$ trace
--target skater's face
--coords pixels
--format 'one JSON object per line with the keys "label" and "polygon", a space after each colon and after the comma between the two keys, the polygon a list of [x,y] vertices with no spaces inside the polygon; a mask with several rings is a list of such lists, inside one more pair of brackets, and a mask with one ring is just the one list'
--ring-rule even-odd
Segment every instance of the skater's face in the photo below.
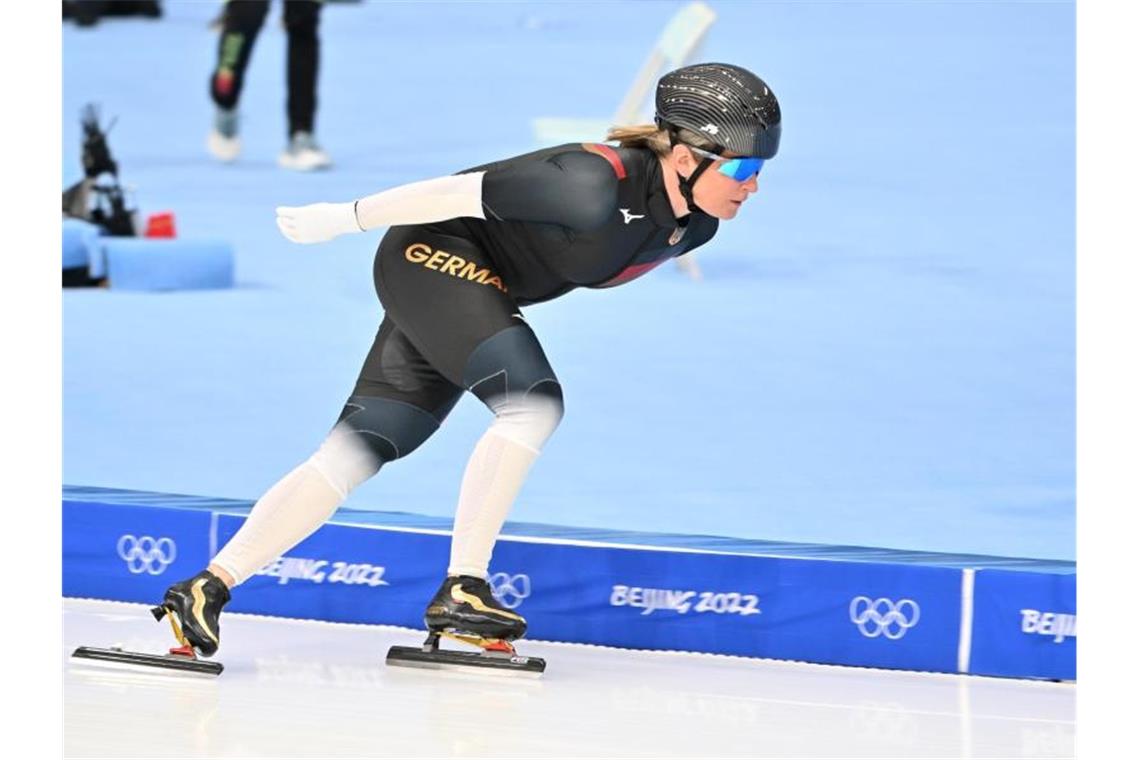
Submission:
{"label": "skater's face", "polygon": [[674,147],[674,160],[681,175],[688,178],[704,158],[713,158],[713,163],[698,178],[693,190],[693,198],[696,205],[707,213],[721,220],[727,220],[735,217],[744,203],[758,188],[757,179],[763,160],[726,153],[719,156],[692,148],[678,145]]}

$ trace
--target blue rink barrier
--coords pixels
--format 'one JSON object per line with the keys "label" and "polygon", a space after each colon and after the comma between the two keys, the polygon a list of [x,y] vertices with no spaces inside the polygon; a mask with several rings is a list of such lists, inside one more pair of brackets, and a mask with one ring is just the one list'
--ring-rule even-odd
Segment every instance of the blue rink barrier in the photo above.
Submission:
{"label": "blue rink barrier", "polygon": [[[508,523],[491,562],[491,582],[497,598],[529,619],[528,638],[660,650],[679,650],[835,664],[1017,677],[1075,680],[1075,563],[614,531]],[[287,617],[422,628],[423,609],[440,584],[448,560],[450,520],[401,513],[340,510],[329,523],[243,584],[226,610]],[[241,526],[251,502],[67,486],[63,496],[63,595],[156,603],[169,583],[196,573]]]}
{"label": "blue rink barrier", "polygon": [[66,269],[82,267],[86,267],[91,278],[102,278],[105,274],[105,258],[102,246],[102,229],[95,224],[74,218],[63,218],[62,223],[62,268]]}
{"label": "blue rink barrier", "polygon": [[121,237],[103,239],[102,244],[111,290],[158,291],[231,288],[234,283],[234,253],[231,244],[221,241]]}

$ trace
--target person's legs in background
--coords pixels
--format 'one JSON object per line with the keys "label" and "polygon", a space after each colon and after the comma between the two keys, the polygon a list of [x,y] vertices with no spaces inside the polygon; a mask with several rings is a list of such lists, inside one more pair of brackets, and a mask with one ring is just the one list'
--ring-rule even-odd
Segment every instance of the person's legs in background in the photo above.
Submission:
{"label": "person's legs in background", "polygon": [[234,161],[241,151],[237,107],[251,53],[268,11],[269,0],[229,0],[224,8],[224,23],[219,39],[217,61],[210,79],[210,93],[216,108],[213,126],[206,145],[213,156],[224,162]]}
{"label": "person's legs in background", "polygon": [[314,0],[290,0],[285,2],[284,19],[288,42],[287,80],[288,145],[279,158],[279,164],[284,168],[305,171],[325,168],[331,165],[331,160],[315,141],[315,118],[317,106],[317,78],[319,66],[320,42],[318,32],[321,8],[321,3]]}

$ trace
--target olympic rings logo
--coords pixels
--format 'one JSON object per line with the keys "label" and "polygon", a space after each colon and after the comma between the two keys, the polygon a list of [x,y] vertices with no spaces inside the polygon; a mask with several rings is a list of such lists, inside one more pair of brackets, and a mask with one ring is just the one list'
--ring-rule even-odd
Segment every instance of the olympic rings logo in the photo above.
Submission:
{"label": "olympic rings logo", "polygon": [[510,575],[504,572],[499,572],[490,576],[488,580],[493,596],[501,603],[509,609],[513,609],[519,606],[531,593],[531,585],[529,577],[525,574]]}
{"label": "olympic rings logo", "polygon": [[865,596],[857,596],[851,600],[849,607],[850,621],[856,625],[863,636],[873,638],[882,635],[889,639],[896,640],[902,638],[909,629],[918,624],[920,613],[919,605],[911,599],[903,599],[897,602],[887,598],[878,598],[873,600]]}
{"label": "olympic rings logo", "polygon": [[127,564],[129,571],[133,574],[141,574],[160,575],[176,559],[176,546],[173,540],[165,537],[157,539],[150,536],[136,536],[124,533],[119,539],[117,545],[118,554]]}

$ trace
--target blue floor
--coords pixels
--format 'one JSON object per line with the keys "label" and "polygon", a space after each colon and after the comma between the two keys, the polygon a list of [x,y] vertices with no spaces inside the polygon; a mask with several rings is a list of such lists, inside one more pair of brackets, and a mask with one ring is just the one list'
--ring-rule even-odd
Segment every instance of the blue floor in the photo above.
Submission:
{"label": "blue floor", "polygon": [[[746,64],[773,85],[785,113],[781,155],[765,167],[757,197],[698,255],[705,281],[694,284],[668,266],[617,290],[578,292],[526,311],[565,387],[568,415],[534,470],[510,519],[522,522],[1068,560],[1075,553],[1075,71],[1072,3],[721,3],[702,57]],[[166,2],[162,21],[112,20],[90,30],[63,28],[64,183],[79,179],[79,108],[91,100],[118,119],[109,141],[143,213],[173,209],[182,238],[225,238],[236,248],[238,287],[227,291],[150,294],[70,290],[64,297],[64,483],[251,499],[312,451],[340,411],[381,316],[370,278],[377,233],[302,248],[283,240],[273,222],[273,206],[352,198],[404,182],[436,176],[531,149],[530,119],[539,116],[604,117],[614,109],[676,3],[349,4],[325,8],[318,134],[338,165],[325,175],[293,175],[274,166],[284,139],[284,43],[275,8],[254,52],[242,105],[245,152],[236,166],[214,165],[203,149],[212,107],[205,92],[216,40],[207,27],[216,3]],[[484,408],[468,398],[429,443],[352,494],[348,507],[450,516],[467,454],[488,421]]]}

